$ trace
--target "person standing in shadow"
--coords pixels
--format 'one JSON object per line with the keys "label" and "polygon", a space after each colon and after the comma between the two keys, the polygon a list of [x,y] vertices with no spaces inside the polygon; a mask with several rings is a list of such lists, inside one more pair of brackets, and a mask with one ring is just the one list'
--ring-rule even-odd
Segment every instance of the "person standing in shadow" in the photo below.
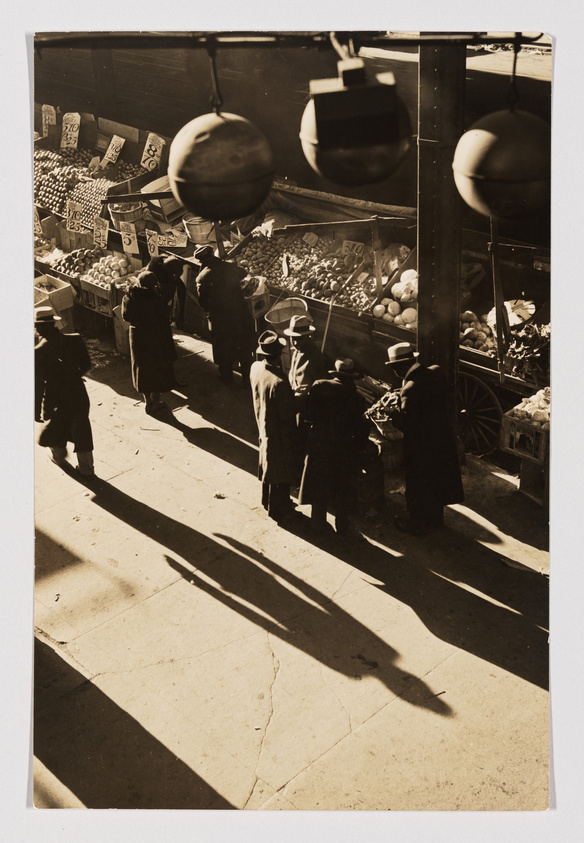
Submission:
{"label": "person standing in shadow", "polygon": [[281,366],[281,355],[285,341],[272,331],[266,331],[260,336],[257,351],[258,360],[252,364],[250,375],[254,409],[258,429],[259,449],[259,461],[258,476],[262,483],[262,504],[270,517],[280,523],[291,520],[295,514],[289,490],[298,483],[299,471],[299,447],[295,399],[286,375]]}
{"label": "person standing in shadow", "polygon": [[454,414],[443,372],[437,365],[425,366],[418,361],[419,355],[408,342],[400,342],[388,348],[388,365],[402,382],[398,412],[392,416],[393,424],[404,433],[404,450],[407,517],[395,516],[398,529],[417,535],[424,535],[430,530],[442,527],[444,506],[453,503],[462,503],[464,499],[454,423]]}

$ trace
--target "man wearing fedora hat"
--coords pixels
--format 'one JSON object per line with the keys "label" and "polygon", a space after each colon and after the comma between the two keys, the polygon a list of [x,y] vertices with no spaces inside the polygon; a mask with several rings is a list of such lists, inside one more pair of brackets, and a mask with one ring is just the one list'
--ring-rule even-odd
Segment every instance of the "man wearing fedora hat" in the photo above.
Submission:
{"label": "man wearing fedora hat", "polygon": [[316,380],[327,378],[329,371],[329,365],[324,355],[314,340],[315,327],[309,314],[293,315],[290,320],[289,327],[284,329],[283,333],[290,338],[292,349],[290,368],[288,374],[289,381],[296,398],[297,418],[302,451],[304,449],[306,432],[305,428],[304,411],[308,391]]}
{"label": "man wearing fedora hat", "polygon": [[426,367],[419,362],[417,353],[408,342],[400,342],[388,348],[388,364],[401,382],[399,412],[391,419],[404,435],[404,448],[407,518],[396,517],[397,527],[413,534],[423,534],[434,528],[443,527],[443,509],[445,505],[462,502],[464,498],[453,419],[452,404],[448,393],[446,379],[437,365]]}
{"label": "man wearing fedora hat", "polygon": [[38,442],[41,446],[51,448],[53,462],[63,465],[67,455],[67,443],[72,442],[77,456],[79,472],[88,477],[94,477],[92,430],[89,419],[89,399],[82,376],[91,368],[91,361],[80,334],[64,334],[56,327],[61,318],[54,314],[51,307],[43,306],[35,310],[35,329],[40,339],[35,348],[35,422],[47,422],[40,434]]}
{"label": "man wearing fedora hat", "polygon": [[215,257],[212,247],[205,245],[195,250],[194,257],[202,268],[197,278],[197,291],[200,304],[206,315],[210,325],[213,359],[218,367],[220,380],[228,386],[233,382],[233,370],[235,365],[239,364],[243,385],[249,387],[249,373],[253,358],[256,338],[253,318],[245,300],[241,282],[247,273],[235,263]]}
{"label": "man wearing fedora hat", "polygon": [[281,366],[281,355],[285,340],[272,331],[265,331],[260,337],[256,354],[258,358],[251,368],[250,377],[255,415],[258,429],[259,453],[258,476],[262,483],[262,504],[271,518],[283,524],[294,515],[294,509],[290,497],[290,488],[298,483],[299,471],[299,448],[295,399],[287,378]]}
{"label": "man wearing fedora hat", "polygon": [[345,535],[349,532],[351,514],[357,511],[359,470],[368,439],[369,427],[364,415],[365,403],[356,388],[355,380],[359,377],[350,358],[340,358],[335,361],[334,367],[330,372],[331,378],[318,380],[313,384],[308,394],[305,413],[308,429],[305,460],[300,489],[299,504],[311,503],[311,521],[314,531],[320,534],[326,527],[326,517],[329,507],[335,514],[335,530],[340,535]]}

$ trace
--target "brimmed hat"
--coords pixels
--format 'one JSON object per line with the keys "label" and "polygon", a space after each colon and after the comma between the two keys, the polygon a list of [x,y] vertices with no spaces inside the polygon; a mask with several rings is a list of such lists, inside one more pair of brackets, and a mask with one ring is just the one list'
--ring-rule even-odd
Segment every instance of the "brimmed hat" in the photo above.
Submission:
{"label": "brimmed hat", "polygon": [[386,363],[386,365],[392,365],[401,362],[415,362],[419,355],[418,351],[414,351],[413,346],[407,342],[402,342],[390,346],[387,350],[389,359]]}
{"label": "brimmed hat", "polygon": [[214,255],[214,251],[212,247],[208,245],[204,245],[199,247],[194,251],[193,255],[194,259],[200,263],[203,262]]}
{"label": "brimmed hat", "polygon": [[284,329],[283,333],[288,336],[295,337],[305,336],[312,332],[314,332],[316,329],[312,322],[312,317],[305,315],[294,315],[290,320],[289,328]]}
{"label": "brimmed hat", "polygon": [[54,312],[50,306],[41,306],[35,309],[35,314],[34,325],[54,324],[61,321],[62,321],[61,317]]}
{"label": "brimmed hat", "polygon": [[276,356],[281,353],[286,343],[284,339],[279,337],[275,332],[268,330],[261,334],[258,340],[258,347],[256,353],[266,357]]}
{"label": "brimmed hat", "polygon": [[354,370],[354,361],[350,358],[339,358],[334,362],[334,367],[329,374],[346,376],[356,378],[360,377],[359,373]]}

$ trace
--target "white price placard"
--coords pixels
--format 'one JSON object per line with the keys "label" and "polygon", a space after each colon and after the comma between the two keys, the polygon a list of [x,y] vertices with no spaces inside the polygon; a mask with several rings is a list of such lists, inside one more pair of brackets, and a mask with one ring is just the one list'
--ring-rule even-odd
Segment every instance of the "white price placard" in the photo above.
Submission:
{"label": "white price placard", "polygon": [[302,240],[307,243],[310,247],[314,247],[318,242],[319,238],[314,232],[308,232],[303,236]]}
{"label": "white price placard", "polygon": [[166,142],[164,139],[153,133],[149,133],[144,149],[143,155],[141,161],[141,166],[146,170],[151,171],[157,168],[159,164],[163,148]]}
{"label": "white price placard", "polygon": [[150,229],[145,229],[145,233],[146,237],[148,252],[150,257],[154,257],[158,256],[159,252],[158,246],[159,244],[159,234],[157,231]]}
{"label": "white price placard", "polygon": [[40,237],[44,237],[38,210],[36,206],[34,206],[34,234]]}
{"label": "white price placard", "polygon": [[136,229],[134,223],[124,222],[120,222],[120,228],[123,251],[126,253],[135,254],[139,254],[139,247],[136,234]]}
{"label": "white price placard", "polygon": [[108,220],[99,216],[94,216],[94,230],[93,237],[95,245],[100,248],[107,249],[108,241],[109,227]]}
{"label": "white price placard", "polygon": [[84,229],[81,223],[82,205],[81,203],[71,200],[67,200],[67,205],[66,209],[67,213],[66,220],[66,230],[73,232],[82,232]]}
{"label": "white price placard", "polygon": [[79,113],[68,113],[64,115],[63,119],[60,148],[77,148],[78,146],[81,117]]}
{"label": "white price placard", "polygon": [[125,143],[125,138],[122,138],[114,134],[105,153],[102,163],[108,162],[115,164]]}
{"label": "white price placard", "polygon": [[341,254],[346,255],[350,253],[354,254],[357,256],[362,256],[364,252],[364,243],[356,241],[345,240],[342,245]]}
{"label": "white price placard", "polygon": [[49,125],[56,125],[56,112],[54,107],[50,105],[43,104],[41,109],[42,121],[42,137],[48,136],[49,129]]}
{"label": "white price placard", "polygon": [[170,230],[163,234],[159,235],[158,241],[158,245],[173,248],[184,248],[187,244],[188,239],[186,233],[172,230]]}

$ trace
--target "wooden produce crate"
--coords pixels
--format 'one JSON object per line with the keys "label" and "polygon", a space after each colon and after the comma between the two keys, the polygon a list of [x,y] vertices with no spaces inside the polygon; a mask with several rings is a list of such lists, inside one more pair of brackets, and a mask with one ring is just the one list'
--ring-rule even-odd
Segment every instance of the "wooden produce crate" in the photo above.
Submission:
{"label": "wooden produce crate", "polygon": [[504,451],[510,453],[543,466],[548,459],[549,451],[549,430],[545,430],[522,419],[513,418],[513,409],[502,415],[500,447]]}
{"label": "wooden produce crate", "polygon": [[271,302],[270,292],[267,289],[265,292],[246,297],[246,302],[251,313],[255,320],[265,315],[270,308]]}
{"label": "wooden produce crate", "polygon": [[113,317],[113,308],[115,305],[115,287],[112,283],[108,290],[88,279],[80,277],[81,299],[83,306],[95,312],[109,317]]}
{"label": "wooden produce crate", "polygon": [[[58,314],[59,313],[72,307],[76,296],[71,284],[58,277],[47,275],[42,275],[34,279],[35,293],[35,304],[45,296]],[[50,285],[53,289],[48,291],[41,288],[43,284]]]}

